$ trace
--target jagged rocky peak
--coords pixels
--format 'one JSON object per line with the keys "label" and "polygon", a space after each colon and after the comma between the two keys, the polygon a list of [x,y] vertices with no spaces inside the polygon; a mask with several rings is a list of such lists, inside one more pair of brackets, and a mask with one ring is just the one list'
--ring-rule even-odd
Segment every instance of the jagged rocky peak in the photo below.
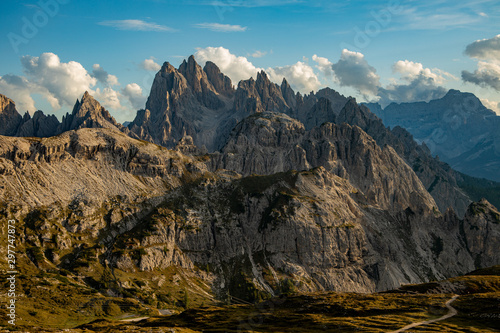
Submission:
{"label": "jagged rocky peak", "polygon": [[340,112],[338,118],[338,123],[342,123],[344,122],[350,124],[354,124],[361,127],[361,128],[365,128],[367,124],[366,121],[366,116],[357,103],[355,98],[350,98]]}
{"label": "jagged rocky peak", "polygon": [[0,135],[12,136],[16,134],[18,128],[22,122],[22,118],[16,109],[14,101],[5,96],[0,93]]}
{"label": "jagged rocky peak", "polygon": [[232,84],[231,79],[222,73],[217,65],[211,61],[207,61],[203,69],[206,74],[208,79],[212,84],[217,92],[228,97],[233,97],[235,90]]}
{"label": "jagged rocky peak", "polygon": [[293,90],[287,81],[286,78],[283,78],[282,83],[280,88],[283,97],[288,106],[293,109],[296,108],[297,104],[297,98],[294,91]]}
{"label": "jagged rocky peak", "polygon": [[267,75],[263,70],[257,74],[257,79],[255,80],[251,78],[247,80],[243,80],[239,83],[234,104],[235,109],[239,111],[243,111],[247,114],[251,114],[255,112],[267,111],[287,113],[290,108],[283,96],[280,86],[270,81]]}
{"label": "jagged rocky peak", "polygon": [[[212,151],[221,132],[218,128],[229,117],[228,112],[232,103],[233,88],[230,80],[213,64],[206,65],[204,71],[192,55],[191,56],[176,69],[166,61],[156,75],[146,105],[146,110],[149,110],[147,117],[145,111],[139,111],[134,121],[129,125],[130,131],[142,139],[150,141],[160,145],[173,148],[185,133],[193,138],[194,143],[200,147],[204,144]],[[233,126],[225,132],[229,133]]]}
{"label": "jagged rocky peak", "polygon": [[[201,67],[197,63],[193,55],[188,58],[188,61],[184,60],[179,67],[179,71],[186,79],[191,88],[195,92],[201,92],[205,89],[215,90],[210,82],[209,84],[206,74]],[[205,87],[202,86],[205,85]]]}
{"label": "jagged rocky peak", "polygon": [[170,108],[171,99],[181,97],[187,88],[187,82],[184,76],[179,73],[175,67],[168,62],[164,62],[161,69],[156,73],[146,104],[146,109],[152,110],[153,114],[162,112],[162,111]]}
{"label": "jagged rocky peak", "polygon": [[347,102],[351,97],[346,97],[338,92],[328,87],[321,89],[314,95],[319,99],[320,98],[324,98],[328,99],[331,103],[333,111],[337,114],[340,112]]}
{"label": "jagged rocky peak", "polygon": [[120,130],[123,126],[116,121],[104,107],[102,107],[98,101],[86,91],[83,95],[81,101],[77,100],[74,106],[72,113],[65,116],[60,127],[60,132],[61,132],[83,128],[106,128]]}

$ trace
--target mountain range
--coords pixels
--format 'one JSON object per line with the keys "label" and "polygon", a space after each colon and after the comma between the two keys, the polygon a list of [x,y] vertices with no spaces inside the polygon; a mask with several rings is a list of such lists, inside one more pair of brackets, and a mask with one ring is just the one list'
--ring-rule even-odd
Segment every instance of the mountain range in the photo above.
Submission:
{"label": "mountain range", "polygon": [[391,127],[400,126],[408,130],[414,137],[417,142],[425,143],[434,155],[438,155],[440,159],[451,165],[454,169],[471,176],[500,181],[500,117],[485,107],[477,97],[470,93],[465,93],[455,90],[450,90],[443,98],[428,102],[404,103],[399,104],[393,103],[382,109],[379,104],[365,104],[373,112],[383,120],[384,124]]}
{"label": "mountain range", "polygon": [[[448,278],[499,263],[500,213],[496,207],[499,184],[468,178],[433,156],[427,145],[419,145],[403,127],[389,128],[367,107],[328,88],[306,95],[295,93],[285,79],[280,85],[271,82],[264,71],[236,86],[210,61],[202,69],[191,56],[176,69],[166,61],[156,75],[145,107],[127,127],[118,123],[87,91],[61,122],[38,111],[32,117],[19,115],[12,100],[0,95],[0,178],[0,217],[22,221],[19,249],[19,270],[24,272],[25,319],[42,324],[43,320],[58,303],[36,288],[41,279],[54,298],[69,291],[77,295],[92,294],[83,304],[71,303],[59,312],[62,317],[70,315],[82,321],[106,310],[103,304],[118,304],[118,308],[187,308],[190,300],[197,305],[233,297],[250,302],[280,294],[291,288],[298,292],[324,291],[373,292],[397,288],[402,284]],[[40,313],[34,314],[27,309],[37,301]],[[476,198],[479,192],[490,200]]]}

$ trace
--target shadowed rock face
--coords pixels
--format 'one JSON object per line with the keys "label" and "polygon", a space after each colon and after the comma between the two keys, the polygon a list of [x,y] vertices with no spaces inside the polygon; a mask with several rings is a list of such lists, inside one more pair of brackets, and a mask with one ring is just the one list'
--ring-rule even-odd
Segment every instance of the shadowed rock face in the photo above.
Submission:
{"label": "shadowed rock face", "polygon": [[58,131],[60,124],[59,120],[53,115],[46,116],[42,111],[36,111],[32,118],[28,112],[24,116],[22,122],[19,127],[17,131],[16,136],[25,137],[48,137],[53,136],[60,131]]}
{"label": "shadowed rock face", "polygon": [[0,135],[14,136],[17,132],[18,128],[22,122],[22,118],[17,111],[15,107],[15,103],[10,99],[5,96],[0,94]]}

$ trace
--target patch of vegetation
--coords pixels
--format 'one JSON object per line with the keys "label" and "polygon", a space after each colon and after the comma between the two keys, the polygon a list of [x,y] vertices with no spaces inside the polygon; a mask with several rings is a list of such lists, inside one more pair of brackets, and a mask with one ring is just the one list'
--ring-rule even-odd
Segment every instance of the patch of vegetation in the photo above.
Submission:
{"label": "patch of vegetation", "polygon": [[352,229],[356,227],[353,224],[349,223],[345,223],[336,227],[339,228]]}
{"label": "patch of vegetation", "polygon": [[491,267],[479,269],[466,274],[466,276],[472,275],[479,276],[485,275],[500,276],[500,265],[496,265]]}

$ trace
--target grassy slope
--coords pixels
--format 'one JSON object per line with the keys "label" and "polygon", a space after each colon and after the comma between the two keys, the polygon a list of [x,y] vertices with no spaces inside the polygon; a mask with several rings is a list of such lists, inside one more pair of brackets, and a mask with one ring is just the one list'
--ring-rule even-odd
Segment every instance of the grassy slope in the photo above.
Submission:
{"label": "grassy slope", "polygon": [[[255,305],[238,305],[219,307],[202,307],[185,311],[178,315],[152,318],[139,323],[126,325],[126,331],[133,332],[174,328],[179,332],[356,332],[386,332],[404,327],[409,323],[438,318],[447,313],[444,303],[455,293],[462,295],[452,304],[458,311],[458,315],[447,320],[429,325],[413,328],[411,332],[496,332],[495,328],[500,327],[500,279],[499,275],[500,265],[492,268],[473,272],[468,275],[438,282],[416,285],[408,285],[390,292],[373,294],[331,293],[318,293],[275,298]],[[99,321],[79,328],[97,332],[111,332],[125,328],[124,324],[108,321]]]}

